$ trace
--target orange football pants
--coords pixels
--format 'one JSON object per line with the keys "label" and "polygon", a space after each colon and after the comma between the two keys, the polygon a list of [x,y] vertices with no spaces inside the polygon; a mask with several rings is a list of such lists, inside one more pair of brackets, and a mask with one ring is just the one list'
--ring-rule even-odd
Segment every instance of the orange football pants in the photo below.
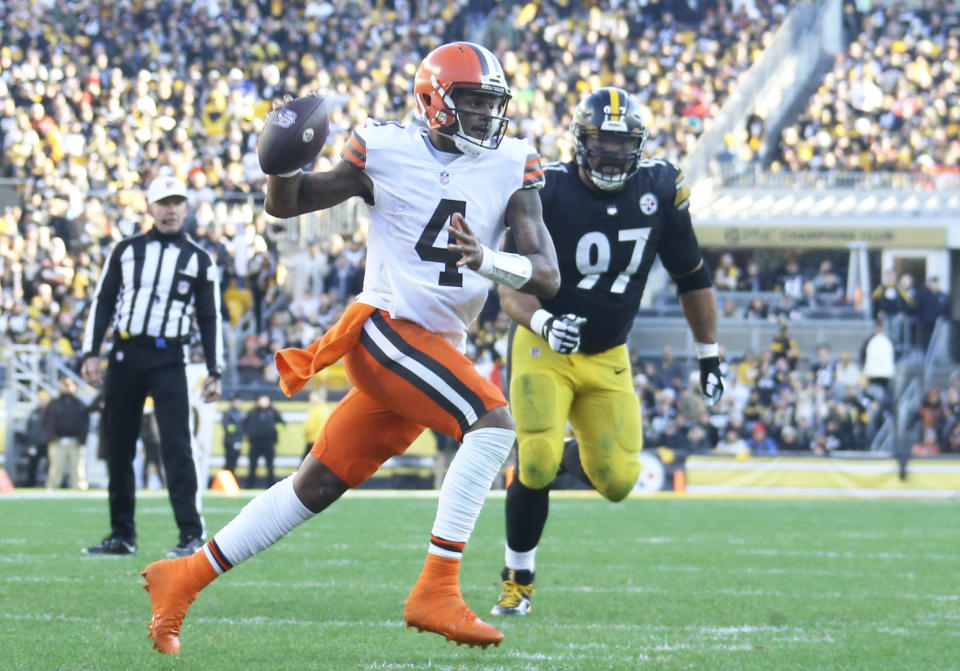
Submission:
{"label": "orange football pants", "polygon": [[461,441],[464,432],[489,410],[506,405],[506,400],[498,387],[478,373],[473,364],[445,339],[410,321],[391,319],[387,313],[377,310],[365,321],[357,344],[343,357],[346,371],[355,387],[336,405],[310,452],[350,487],[356,487],[368,478],[389,458],[403,453],[425,428],[429,427]]}

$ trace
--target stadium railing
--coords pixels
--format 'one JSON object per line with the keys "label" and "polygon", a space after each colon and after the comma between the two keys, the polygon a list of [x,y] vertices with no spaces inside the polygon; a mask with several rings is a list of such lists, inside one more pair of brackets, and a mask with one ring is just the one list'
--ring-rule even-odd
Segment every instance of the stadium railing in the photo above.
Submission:
{"label": "stadium railing", "polygon": [[[817,344],[828,342],[834,351],[848,350],[852,352],[859,352],[861,345],[871,332],[872,324],[869,320],[825,319],[790,323],[790,334],[804,353],[813,352]],[[634,323],[627,341],[631,351],[642,357],[658,356],[664,346],[670,345],[679,356],[684,352],[693,352],[693,337],[685,320],[681,317],[649,317],[639,316]],[[777,323],[768,321],[756,322],[748,321],[738,318],[720,318],[718,326],[719,338],[722,345],[726,348],[728,357],[741,357],[746,351],[760,352],[768,349],[778,329]]]}
{"label": "stadium railing", "polygon": [[354,198],[328,209],[309,213],[289,219],[277,219],[273,227],[274,235],[282,251],[298,250],[303,244],[329,239],[335,235],[353,235],[367,219],[364,204],[360,198]]}
{"label": "stadium railing", "polygon": [[23,429],[27,418],[36,406],[39,392],[44,391],[54,398],[59,395],[59,380],[66,377],[77,383],[78,397],[89,404],[96,395],[97,391],[85,383],[67,363],[60,354],[46,346],[10,344],[4,347],[2,353],[5,371],[5,385],[3,389],[5,420],[4,462],[6,470],[13,475],[18,474],[20,457],[14,435]]}
{"label": "stadium railing", "polygon": [[855,189],[859,190],[930,191],[937,189],[960,189],[960,173],[944,172],[936,174],[912,172],[859,172],[834,170],[818,172],[768,172],[757,163],[746,170],[737,168],[729,164],[720,164],[717,174],[721,186],[733,188],[737,187],[792,190],[799,189]]}

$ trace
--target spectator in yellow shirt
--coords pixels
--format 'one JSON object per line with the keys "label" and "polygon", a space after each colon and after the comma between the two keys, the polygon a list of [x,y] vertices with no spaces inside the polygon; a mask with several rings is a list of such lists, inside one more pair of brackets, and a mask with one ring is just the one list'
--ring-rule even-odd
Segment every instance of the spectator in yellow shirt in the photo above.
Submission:
{"label": "spectator in yellow shirt", "polygon": [[311,392],[309,400],[310,405],[306,420],[303,425],[305,444],[304,458],[308,454],[319,437],[322,429],[330,413],[327,402],[327,391],[326,387],[319,387]]}

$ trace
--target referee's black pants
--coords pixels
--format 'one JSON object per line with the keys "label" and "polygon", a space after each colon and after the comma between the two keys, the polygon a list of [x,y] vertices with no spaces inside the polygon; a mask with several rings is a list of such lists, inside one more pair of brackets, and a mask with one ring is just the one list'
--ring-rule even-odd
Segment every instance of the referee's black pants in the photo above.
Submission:
{"label": "referee's black pants", "polygon": [[166,475],[166,482],[181,542],[203,536],[203,525],[195,503],[198,484],[190,441],[188,392],[182,346],[168,342],[165,347],[158,347],[154,338],[132,338],[117,341],[111,354],[106,374],[103,419],[109,480],[108,491],[113,536],[135,541],[135,480],[133,466],[137,441],[140,434],[144,403],[147,395],[153,397],[160,438],[160,455]]}

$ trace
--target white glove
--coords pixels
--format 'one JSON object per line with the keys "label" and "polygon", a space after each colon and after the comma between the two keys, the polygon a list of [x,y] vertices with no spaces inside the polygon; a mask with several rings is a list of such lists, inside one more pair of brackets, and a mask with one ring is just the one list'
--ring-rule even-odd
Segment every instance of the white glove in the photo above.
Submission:
{"label": "white glove", "polygon": [[578,352],[580,345],[580,328],[586,322],[586,318],[571,314],[556,316],[546,310],[538,309],[530,319],[531,330],[537,333],[547,341],[552,350],[562,354],[572,354]]}

